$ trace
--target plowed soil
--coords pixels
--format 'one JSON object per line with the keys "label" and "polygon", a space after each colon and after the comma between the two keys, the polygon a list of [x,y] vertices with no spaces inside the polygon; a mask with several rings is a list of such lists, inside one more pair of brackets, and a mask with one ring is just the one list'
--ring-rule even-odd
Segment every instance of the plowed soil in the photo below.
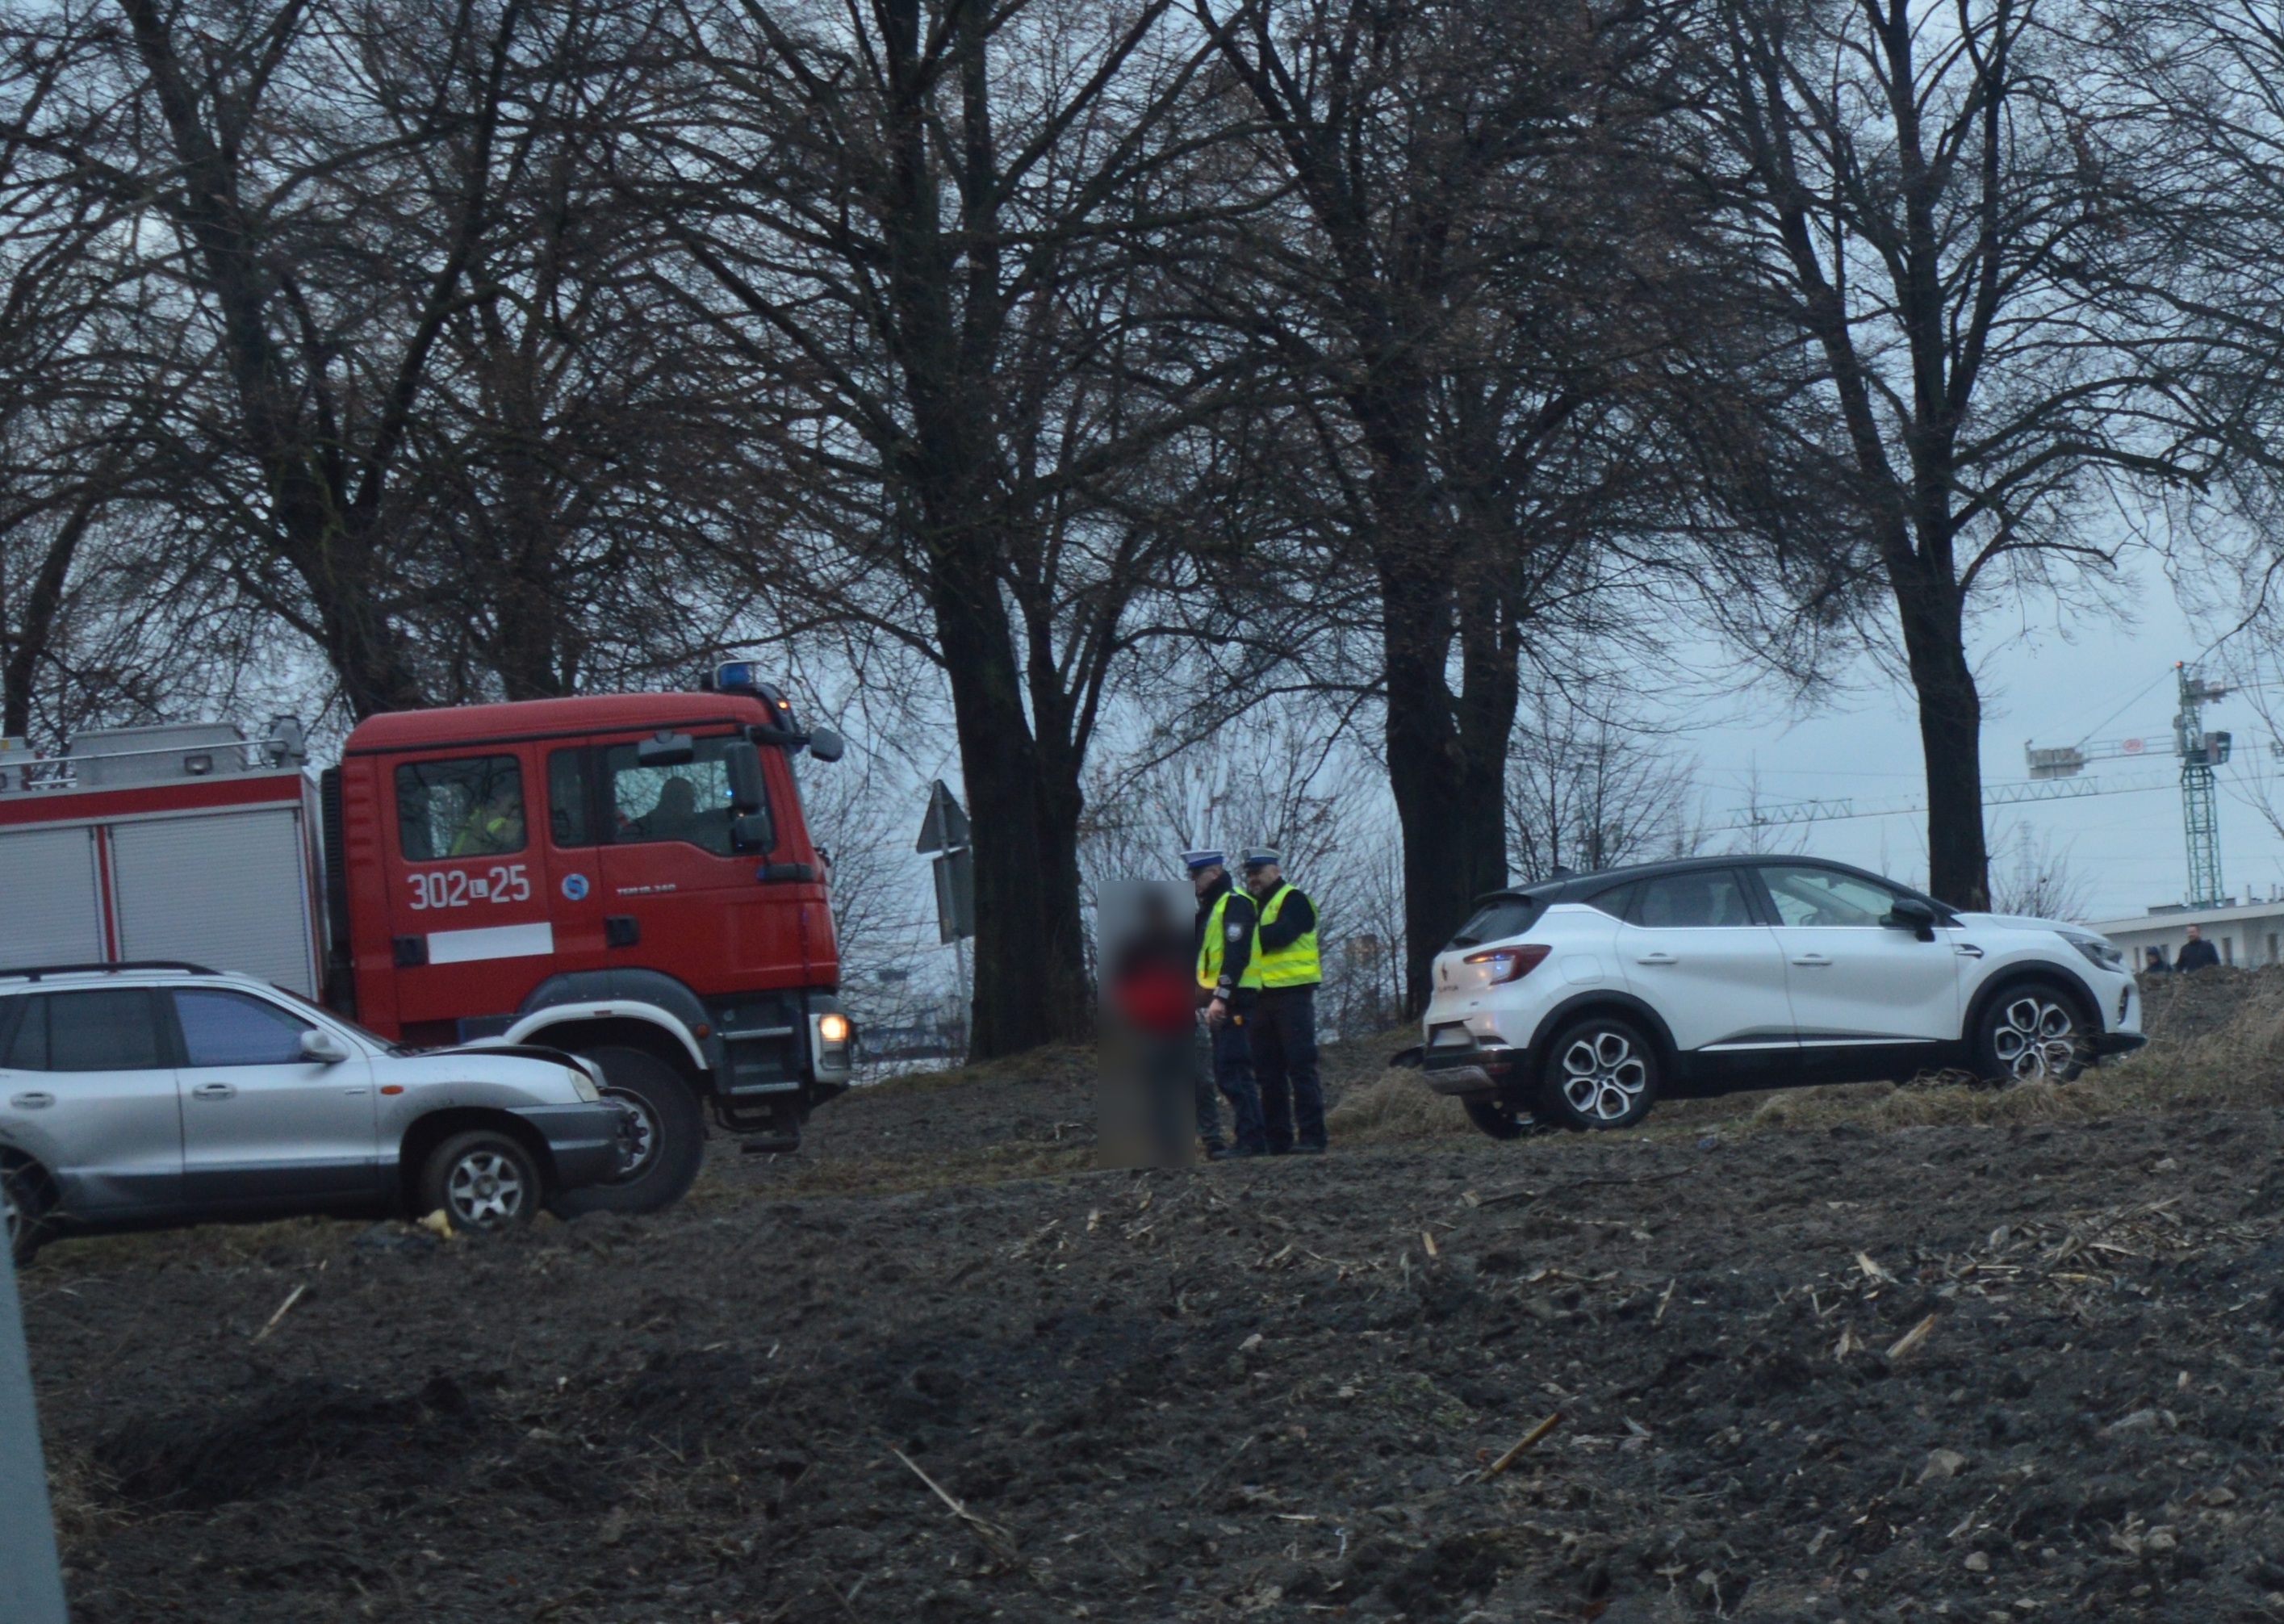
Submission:
{"label": "plowed soil", "polygon": [[1493,1142],[1452,1133],[1335,1147],[1332,1156],[1139,1173],[1089,1169],[1087,1078],[1073,1057],[943,1084],[868,1091],[827,1108],[803,1157],[763,1162],[721,1142],[692,1200],[659,1217],[545,1222],[520,1237],[439,1244],[403,1227],[313,1222],[56,1245],[23,1281],[76,1620],[962,1620],[1372,1618],[1425,1620],[2272,1618],[2284,1613],[2284,1189],[2276,1112],[2262,1105],[1908,1127],[1680,1115],[1649,1135]]}

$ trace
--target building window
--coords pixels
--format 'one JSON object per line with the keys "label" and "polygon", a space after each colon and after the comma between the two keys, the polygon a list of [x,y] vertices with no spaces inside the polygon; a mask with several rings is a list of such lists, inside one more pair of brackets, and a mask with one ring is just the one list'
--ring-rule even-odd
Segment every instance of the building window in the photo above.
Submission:
{"label": "building window", "polygon": [[2223,962],[2230,965],[2233,965],[2233,940],[2232,937],[2224,936],[2221,941]]}
{"label": "building window", "polygon": [[2279,933],[2272,932],[2267,935],[2267,946],[2269,956],[2269,962],[2272,964],[2279,961]]}

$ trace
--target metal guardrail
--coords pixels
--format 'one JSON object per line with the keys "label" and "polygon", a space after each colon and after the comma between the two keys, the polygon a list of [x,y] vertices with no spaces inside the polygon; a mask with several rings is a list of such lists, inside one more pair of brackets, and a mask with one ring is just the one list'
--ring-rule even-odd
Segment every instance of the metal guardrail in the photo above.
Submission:
{"label": "metal guardrail", "polygon": [[67,1624],[59,1565],[16,1280],[4,1236],[0,1236],[0,1619],[13,1624]]}

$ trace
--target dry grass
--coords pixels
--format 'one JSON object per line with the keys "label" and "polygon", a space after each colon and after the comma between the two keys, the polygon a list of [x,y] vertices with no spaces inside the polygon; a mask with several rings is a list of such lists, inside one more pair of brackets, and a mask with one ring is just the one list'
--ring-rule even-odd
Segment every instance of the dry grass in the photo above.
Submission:
{"label": "dry grass", "polygon": [[1335,1142],[1341,1146],[1407,1142],[1474,1132],[1459,1101],[1430,1092],[1418,1070],[1400,1068],[1351,1086],[1327,1113],[1327,1127]]}

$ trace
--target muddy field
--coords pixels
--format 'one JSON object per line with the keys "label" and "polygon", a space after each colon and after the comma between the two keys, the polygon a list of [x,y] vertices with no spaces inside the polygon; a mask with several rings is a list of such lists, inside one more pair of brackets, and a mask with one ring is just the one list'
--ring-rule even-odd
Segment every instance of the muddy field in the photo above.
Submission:
{"label": "muddy field", "polygon": [[[2275,1085],[2264,1075],[2171,1092],[2162,1053],[2119,1085],[2121,1106],[1870,1090],[1817,1102],[1700,1104],[1654,1118],[1652,1134],[1493,1144],[1404,1107],[1364,1045],[1343,1058],[1334,1156],[1142,1174],[1089,1169],[1087,1078],[1071,1055],[944,1085],[902,1084],[836,1103],[800,1158],[744,1158],[721,1142],[692,1201],[660,1218],[547,1223],[516,1239],[436,1244],[402,1228],[314,1223],[56,1245],[23,1280],[76,1620],[827,1620],[1394,1617],[1450,1620],[2284,1616],[2284,1186]],[[2240,974],[2191,1035],[2226,1032],[2267,982]]]}

